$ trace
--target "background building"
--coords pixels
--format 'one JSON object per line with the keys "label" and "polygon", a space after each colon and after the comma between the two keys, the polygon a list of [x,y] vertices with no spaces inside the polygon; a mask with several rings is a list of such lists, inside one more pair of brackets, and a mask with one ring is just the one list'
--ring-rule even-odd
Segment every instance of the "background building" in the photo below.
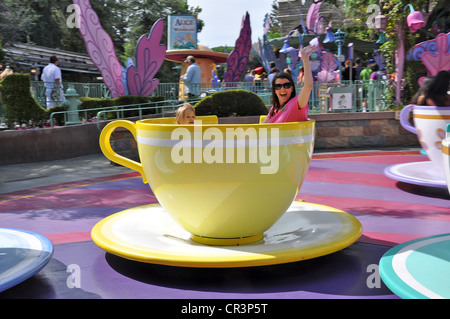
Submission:
{"label": "background building", "polygon": [[[300,14],[305,22],[305,24],[308,11],[314,0],[299,1],[301,0],[294,1],[292,0],[278,0],[279,9],[278,14],[278,19],[281,25],[281,34],[286,35],[292,30],[298,29],[301,30]],[[345,18],[344,13],[336,6],[326,3],[322,3],[319,12],[319,16],[323,16],[328,22],[330,27],[337,28],[343,26]]]}
{"label": "background building", "polygon": [[32,73],[32,80],[40,80],[40,75],[44,67],[49,64],[50,56],[55,55],[58,57],[64,83],[65,82],[95,82],[101,75],[97,68],[93,63],[88,55],[80,53],[56,49],[24,43],[14,43],[6,45],[3,49],[5,56],[3,63],[3,67],[9,65],[13,68],[15,72],[28,73]]}

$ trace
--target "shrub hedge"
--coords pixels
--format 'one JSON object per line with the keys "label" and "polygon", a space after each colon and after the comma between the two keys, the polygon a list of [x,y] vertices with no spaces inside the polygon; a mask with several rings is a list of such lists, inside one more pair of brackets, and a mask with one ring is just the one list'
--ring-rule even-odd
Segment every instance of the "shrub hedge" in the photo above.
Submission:
{"label": "shrub hedge", "polygon": [[6,123],[9,128],[14,128],[14,122],[20,125],[24,124],[34,126],[40,125],[46,117],[46,112],[44,108],[43,109],[32,95],[30,90],[31,84],[31,79],[29,74],[14,73],[4,78],[0,83],[0,88],[1,102]]}
{"label": "shrub hedge", "polygon": [[262,99],[254,93],[246,90],[228,90],[226,91],[218,92],[204,98],[195,105],[196,113],[197,116],[206,115],[217,115],[218,117],[239,116],[243,116],[264,115],[268,113],[268,109]]}
{"label": "shrub hedge", "polygon": [[[4,78],[0,83],[0,94],[3,113],[6,123],[10,129],[14,128],[15,124],[25,124],[30,127],[43,126],[49,120],[50,116],[54,112],[60,112],[66,110],[65,106],[55,106],[49,109],[43,109],[30,92],[31,82],[31,78],[29,74],[15,73]],[[99,109],[107,107],[115,107],[125,105],[144,104],[152,102],[164,101],[164,97],[152,97],[134,96],[130,95],[120,97],[113,99],[105,99],[84,97],[78,98],[82,102],[78,108],[80,110],[95,109],[87,112],[87,120],[96,117]],[[57,124],[64,125],[64,116],[58,113],[55,117]],[[130,111],[124,113],[126,117],[136,116],[140,115],[138,111]],[[143,115],[156,113],[155,109],[142,111]],[[107,116],[110,118],[116,118],[116,113],[112,112]],[[79,114],[84,117],[84,113]]]}
{"label": "shrub hedge", "polygon": [[[3,113],[8,127],[13,128],[15,123],[20,124],[25,124],[29,126],[42,126],[44,122],[48,120],[52,112],[57,112],[66,110],[64,106],[56,106],[47,110],[41,107],[31,93],[30,89],[31,83],[30,74],[20,74],[16,73],[6,77],[0,83],[0,90]],[[217,115],[218,117],[262,115],[267,114],[268,110],[263,100],[258,96],[252,92],[244,90],[229,90],[218,92],[204,98],[195,105],[197,115]],[[113,99],[105,99],[84,97],[78,98],[82,102],[78,110],[95,109],[87,113],[87,119],[96,117],[98,112],[97,109],[127,105],[142,104],[153,102],[163,101],[164,97],[146,97],[129,95]],[[127,117],[137,116],[139,111],[128,111],[123,114]],[[142,111],[144,115],[157,113],[155,109]],[[63,115],[56,118],[58,124],[63,124]],[[108,117],[115,118],[117,113],[111,112]]]}

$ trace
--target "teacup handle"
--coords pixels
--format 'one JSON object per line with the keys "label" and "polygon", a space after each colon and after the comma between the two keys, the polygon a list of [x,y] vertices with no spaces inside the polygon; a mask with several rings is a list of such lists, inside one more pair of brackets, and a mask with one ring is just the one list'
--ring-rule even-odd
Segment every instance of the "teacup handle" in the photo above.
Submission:
{"label": "teacup handle", "polygon": [[104,155],[110,160],[118,164],[122,165],[138,172],[142,175],[144,184],[148,182],[144,172],[142,164],[132,160],[120,155],[113,151],[110,142],[110,138],[115,129],[119,127],[122,127],[128,130],[132,133],[135,140],[137,140],[136,135],[136,126],[133,122],[125,120],[117,120],[106,125],[102,131],[99,140],[101,149]]}
{"label": "teacup handle", "polygon": [[414,134],[417,134],[417,129],[413,126],[410,123],[409,118],[409,114],[413,108],[415,106],[411,104],[406,106],[401,110],[399,117],[400,122],[403,127],[404,128],[410,132]]}

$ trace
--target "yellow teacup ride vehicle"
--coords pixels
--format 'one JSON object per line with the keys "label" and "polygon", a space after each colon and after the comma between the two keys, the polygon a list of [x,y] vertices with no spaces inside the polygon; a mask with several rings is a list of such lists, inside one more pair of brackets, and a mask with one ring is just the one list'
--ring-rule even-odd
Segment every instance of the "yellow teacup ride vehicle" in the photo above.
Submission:
{"label": "yellow teacup ride vehicle", "polygon": [[[264,246],[269,240],[263,236],[289,210],[305,179],[313,153],[315,130],[315,121],[288,123],[254,124],[219,124],[216,116],[198,116],[194,124],[186,125],[175,124],[175,118],[156,118],[133,122],[122,120],[109,123],[102,131],[100,139],[101,148],[105,156],[112,161],[137,171],[142,175],[143,182],[149,184],[160,205],[139,208],[109,217],[95,226],[92,232],[94,241],[103,249],[128,258],[143,261],[188,266],[202,264],[202,257],[185,257],[196,255],[204,256],[202,251],[189,253],[189,249],[196,249],[200,246],[215,249],[225,246]],[[142,244],[149,238],[144,235],[132,245],[128,245],[130,240],[128,235],[118,236],[119,228],[123,227],[123,232],[133,232],[132,227],[141,228],[146,222],[142,219],[149,219],[147,226],[156,229],[149,236],[173,238],[178,236],[164,234],[161,229],[173,220],[180,232],[187,231],[190,236],[179,235],[186,247],[178,253],[160,254],[165,248],[154,249],[153,244]],[[335,214],[345,214],[345,218],[338,216],[335,221],[344,225],[343,229],[331,235],[331,243],[339,238],[340,244],[313,254],[319,255],[340,249],[354,242],[361,234],[361,226],[358,221],[347,214],[327,207]],[[117,127],[123,127],[131,131],[137,141],[140,163],[114,153],[110,144],[110,136]],[[239,257],[222,256],[205,257],[209,266],[221,260],[221,265],[245,265],[248,259],[254,260],[254,252],[248,252]],[[152,209],[163,215],[167,213],[170,217],[150,217]],[[255,264],[278,263],[264,257]],[[294,260],[305,259],[298,254],[293,258],[283,258],[284,262]],[[289,251],[295,244],[290,243]]]}

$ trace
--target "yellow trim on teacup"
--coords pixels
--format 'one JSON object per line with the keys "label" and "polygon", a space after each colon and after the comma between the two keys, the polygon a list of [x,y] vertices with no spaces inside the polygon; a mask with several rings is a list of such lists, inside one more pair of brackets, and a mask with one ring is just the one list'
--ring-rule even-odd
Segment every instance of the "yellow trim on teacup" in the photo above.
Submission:
{"label": "yellow trim on teacup", "polygon": [[417,114],[415,112],[414,117],[414,118],[423,119],[428,119],[445,120],[450,120],[450,115],[435,115]]}
{"label": "yellow trim on teacup", "polygon": [[[243,124],[239,123],[231,124],[224,124],[218,123],[218,119],[217,116],[198,116],[195,121],[201,121],[201,126],[206,128],[211,127],[232,128],[236,128],[240,127],[244,128],[251,127],[276,127],[282,130],[292,130],[292,127],[299,128],[308,128],[315,124],[315,120],[311,120],[302,122],[271,123],[257,123]],[[184,127],[189,129],[193,129],[194,125],[192,124],[180,125],[175,123],[175,118],[157,118],[153,119],[149,119],[136,121],[136,125],[138,130],[160,131],[173,131],[174,127]]]}
{"label": "yellow trim on teacup", "polygon": [[203,125],[172,125],[150,124],[137,124],[137,136],[145,138],[172,139],[173,132],[176,130],[189,132],[195,139],[194,133],[199,132],[203,134],[210,129],[214,130],[218,130],[223,134],[227,133],[227,130],[238,133],[243,132],[246,139],[245,134],[252,131],[259,135],[260,133],[267,132],[269,137],[271,132],[275,130],[278,132],[280,138],[287,137],[295,137],[314,134],[315,128],[315,120],[306,122],[290,123],[258,124],[239,124],[231,125],[225,124]]}
{"label": "yellow trim on teacup", "polygon": [[[176,123],[176,119],[173,117],[169,117],[165,118],[156,118],[140,120],[136,122],[137,127],[139,130],[160,131],[173,131],[174,127],[192,126],[192,124],[188,125],[180,125]],[[214,115],[215,116],[197,116],[195,120],[202,121],[202,125],[218,125],[218,117]]]}
{"label": "yellow trim on teacup", "polygon": [[448,155],[450,155],[450,150],[449,146],[443,144],[442,150],[443,154]]}

